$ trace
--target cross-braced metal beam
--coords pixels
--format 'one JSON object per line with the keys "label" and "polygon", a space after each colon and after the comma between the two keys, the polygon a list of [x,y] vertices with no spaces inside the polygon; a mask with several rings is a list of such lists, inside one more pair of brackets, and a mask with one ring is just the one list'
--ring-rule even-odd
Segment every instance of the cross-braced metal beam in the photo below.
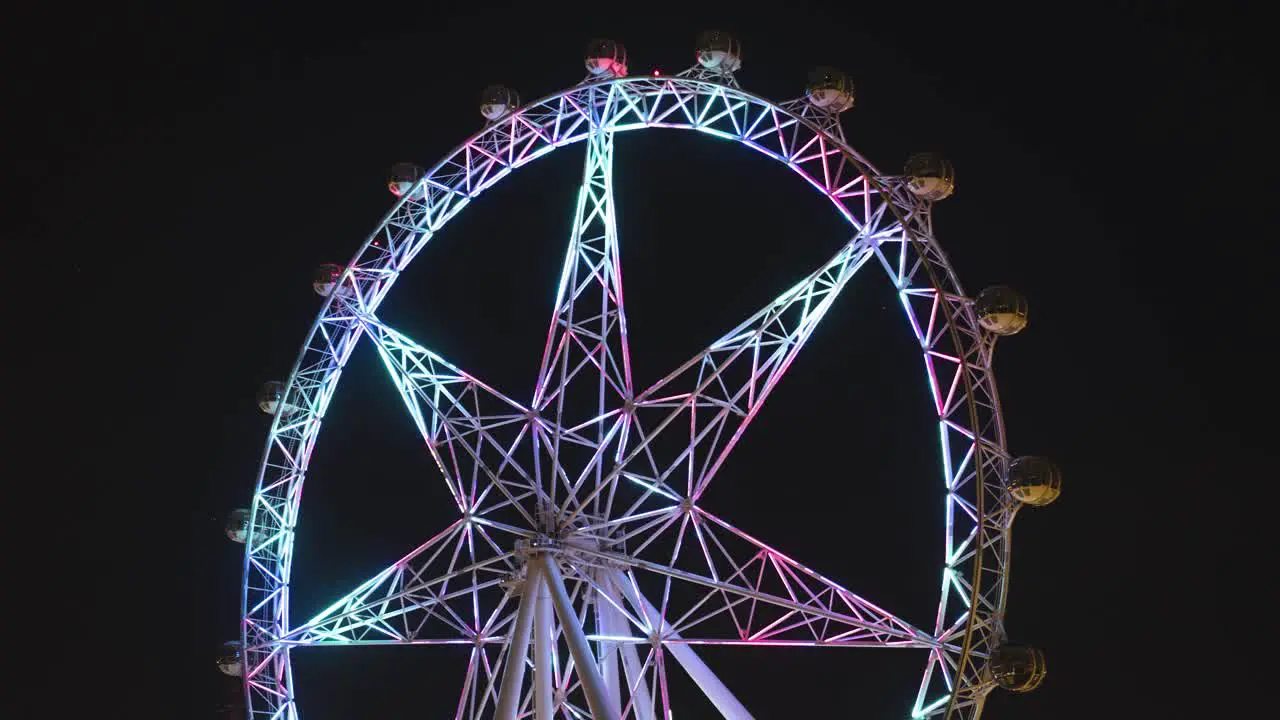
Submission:
{"label": "cross-braced metal beam", "polygon": [[[596,716],[670,720],[668,657],[674,657],[726,717],[746,717],[691,648],[699,644],[917,648],[929,656],[913,716],[976,718],[991,683],[984,664],[1001,638],[1009,528],[1015,506],[997,481],[1007,456],[990,362],[993,348],[932,234],[928,205],[908,196],[899,178],[881,175],[845,145],[837,122],[800,103],[773,104],[699,71],[672,78],[628,78],[586,83],[495,120],[436,167],[401,201],[351,262],[309,335],[281,402],[292,409],[272,422],[246,543],[244,617],[246,699],[255,720],[296,719],[288,654],[300,645],[471,644],[456,719],[490,718],[497,709],[542,720]],[[841,289],[871,257],[890,275],[921,347],[939,421],[946,502],[945,569],[934,632],[923,631],[709,513],[701,505],[704,493]],[[612,192],[613,137],[620,131],[655,127],[684,128],[740,143],[783,163],[820,191],[848,221],[855,235],[829,262],[643,393],[633,393]],[[532,404],[524,407],[384,325],[375,314],[398,275],[450,218],[509,172],[556,148],[583,140],[587,155],[567,256]],[[309,621],[295,626],[289,617],[293,541],[307,462],[340,373],[361,334],[372,340],[432,454],[461,517],[455,524]],[[515,587],[529,568],[515,540],[549,540],[565,565],[561,597],[532,607],[529,633],[518,632]],[[533,668],[533,687],[503,694],[503,683]],[[512,653],[514,641],[531,632],[534,653]]]}
{"label": "cross-braced metal beam", "polygon": [[[697,501],[845,285],[871,257],[880,240],[897,232],[895,227],[881,228],[882,210],[826,263],[724,336],[636,397],[622,409],[630,418],[635,441],[625,455],[560,523],[568,528],[588,507],[596,508],[603,497],[603,516],[629,518],[687,499]],[[663,434],[682,434],[679,442],[665,442],[666,452],[656,440]],[[620,484],[638,488],[634,494],[617,496]]]}
{"label": "cross-braced metal beam", "polygon": [[501,538],[506,550],[493,541],[495,532],[460,519],[401,559],[358,586],[309,621],[294,628],[275,644],[302,645],[408,644],[454,644],[488,642],[501,637],[509,620],[507,609],[509,597],[503,586],[517,566],[510,538]]}
{"label": "cross-braced metal beam", "polygon": [[385,366],[447,484],[461,514],[499,516],[533,525],[538,503],[539,488],[527,469],[536,423],[528,409],[369,315],[359,318],[370,340],[375,344]]}
{"label": "cross-braced metal beam", "polygon": [[585,461],[570,461],[564,444],[574,440],[563,436],[561,428],[578,427],[578,434],[598,449],[611,439],[625,446],[627,423],[611,429],[607,413],[633,398],[630,361],[612,178],[614,136],[601,123],[621,97],[610,84],[587,91],[579,110],[587,117],[589,125],[582,184],[579,189],[572,229],[560,278],[555,306],[531,406],[551,423],[535,442],[545,443],[551,462],[545,488],[553,503],[560,491],[555,473],[562,473],[572,489],[588,479],[598,482],[601,470],[600,453],[584,453]]}

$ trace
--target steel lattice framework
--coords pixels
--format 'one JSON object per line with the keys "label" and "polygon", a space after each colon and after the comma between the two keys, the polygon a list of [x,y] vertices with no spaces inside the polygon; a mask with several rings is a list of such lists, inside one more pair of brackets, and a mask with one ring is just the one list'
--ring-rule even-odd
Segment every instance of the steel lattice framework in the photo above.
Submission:
{"label": "steel lattice framework", "polygon": [[[847,145],[836,121],[803,102],[774,103],[741,90],[731,77],[691,71],[678,76],[593,79],[508,113],[456,148],[400,200],[350,261],[307,336],[270,433],[252,507],[243,596],[244,673],[250,718],[297,718],[289,654],[298,645],[461,644],[472,648],[455,717],[669,718],[667,679],[674,659],[726,718],[751,716],[695,653],[701,644],[920,648],[928,656],[912,717],[977,718],[992,683],[986,660],[1001,641],[1010,528],[1017,505],[1000,481],[1008,460],[991,362],[994,347],[933,235],[929,205],[908,192],[903,178],[880,173]],[[920,346],[938,418],[947,513],[941,597],[932,628],[916,627],[710,513],[699,499],[842,288],[865,266],[880,266],[895,286]],[[828,198],[851,226],[850,236],[823,265],[662,379],[643,390],[633,388],[612,192],[613,140],[619,132],[657,127],[689,129],[744,145],[783,163]],[[384,324],[376,313],[400,274],[452,217],[511,171],[577,141],[586,144],[585,172],[540,372],[528,402],[510,398]],[[314,617],[298,624],[289,615],[291,563],[302,488],[313,446],[344,365],[362,337],[375,346],[456,503],[458,520]]]}

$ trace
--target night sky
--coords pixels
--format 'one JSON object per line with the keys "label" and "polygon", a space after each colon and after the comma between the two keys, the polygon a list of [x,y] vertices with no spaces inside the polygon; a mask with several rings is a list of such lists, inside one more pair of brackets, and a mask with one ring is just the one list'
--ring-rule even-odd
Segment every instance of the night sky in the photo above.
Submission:
{"label": "night sky", "polygon": [[[1250,507],[1275,477],[1266,356],[1273,334],[1257,312],[1274,303],[1272,231],[1258,221],[1275,168],[1250,138],[1265,125],[1263,43],[1250,37],[1251,17],[1131,1],[1008,12],[917,3],[803,11],[786,2],[772,12],[607,4],[588,10],[428,10],[432,3],[360,3],[335,11],[205,2],[78,14],[51,10],[14,44],[6,94],[25,128],[8,138],[18,213],[7,216],[9,247],[44,258],[9,305],[49,337],[19,356],[22,395],[43,387],[29,417],[43,468],[11,515],[32,520],[56,509],[58,531],[18,563],[35,590],[14,593],[50,612],[40,682],[16,693],[20,717],[211,717],[224,685],[212,662],[219,642],[237,636],[241,549],[221,534],[226,512],[249,501],[269,421],[253,404],[258,385],[285,376],[320,302],[309,286],[317,263],[346,261],[390,206],[385,171],[400,159],[428,166],[480,127],[478,91],[500,81],[533,100],[579,81],[584,42],[597,34],[625,42],[633,75],[688,67],[697,31],[722,26],[744,41],[743,87],[777,101],[799,95],[811,65],[836,65],[854,76],[859,102],[843,119],[849,143],[886,172],[917,150],[940,151],[957,166],[958,193],[934,209],[937,232],[968,292],[1007,282],[1030,298],[1031,327],[999,344],[996,365],[1012,452],[1055,457],[1066,473],[1062,499],[1018,518],[1007,625],[1014,640],[1045,648],[1051,673],[1037,693],[993,697],[990,718],[1191,717],[1202,707],[1222,715],[1251,701],[1236,667],[1259,617],[1232,597],[1253,571]],[[936,432],[918,356],[886,280],[860,274],[824,322],[717,481],[711,510],[920,625],[931,623],[942,546]],[[655,131],[621,137],[616,154],[617,200],[637,384],[644,387],[823,261],[846,236],[833,210],[804,183],[765,157],[691,133]],[[470,206],[418,259],[383,306],[388,322],[519,399],[531,391],[571,216],[583,149],[576,145],[518,172]],[[368,347],[352,359],[318,442],[299,527],[294,616],[305,618],[442,527],[450,515],[444,488],[373,352]],[[923,657],[861,650],[707,651],[705,656],[759,718],[903,716],[910,707]],[[441,717],[456,701],[465,655],[423,648],[298,653],[298,690],[306,719]]]}

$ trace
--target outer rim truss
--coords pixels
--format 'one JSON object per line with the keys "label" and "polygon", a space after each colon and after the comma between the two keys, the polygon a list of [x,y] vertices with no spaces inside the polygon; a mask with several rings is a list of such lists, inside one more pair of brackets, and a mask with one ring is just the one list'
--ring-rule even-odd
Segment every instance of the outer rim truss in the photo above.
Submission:
{"label": "outer rim truss", "polygon": [[[1007,460],[998,397],[991,369],[991,346],[933,234],[928,206],[910,195],[894,177],[881,174],[830,131],[799,115],[790,102],[779,105],[733,87],[691,77],[634,77],[575,86],[517,110],[473,136],[432,169],[392,209],[347,265],[338,292],[331,293],[310,331],[288,380],[284,401],[299,411],[277,415],[270,431],[252,506],[242,599],[246,689],[251,717],[295,718],[288,644],[276,642],[290,633],[289,590],[294,533],[305,474],[317,433],[342,369],[365,328],[359,318],[374,314],[400,273],[436,233],[472,199],[513,170],[561,146],[588,139],[594,123],[608,133],[651,127],[691,129],[746,145],[786,164],[822,192],[857,230],[868,221],[874,197],[883,199],[903,231],[875,246],[875,256],[894,282],[923,352],[939,418],[947,498],[946,568],[934,636],[964,647],[958,659],[931,652],[914,715],[977,718],[990,683],[985,676],[985,660],[1001,637],[1009,528],[1016,507],[997,479]],[[939,698],[930,690],[941,683],[946,693]]]}

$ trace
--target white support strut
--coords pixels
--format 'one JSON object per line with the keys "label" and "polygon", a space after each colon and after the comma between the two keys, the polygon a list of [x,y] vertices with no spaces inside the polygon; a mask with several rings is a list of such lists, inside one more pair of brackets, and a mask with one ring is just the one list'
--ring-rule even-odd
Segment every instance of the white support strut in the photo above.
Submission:
{"label": "white support strut", "polygon": [[[620,680],[618,662],[619,642],[614,638],[617,632],[612,621],[611,613],[615,609],[602,597],[598,597],[594,604],[596,624],[599,633],[606,637],[599,642],[599,662],[601,666],[601,672],[608,693],[610,708],[620,716],[622,708]],[[596,578],[597,591],[603,593],[610,579],[606,576]]]}
{"label": "white support strut", "polygon": [[557,564],[544,553],[537,553],[530,558],[530,565],[538,568],[543,581],[550,591],[552,600],[586,697],[592,717],[596,720],[619,720],[618,713],[611,712],[606,688],[593,654],[573,607]]}
{"label": "white support strut", "polygon": [[536,598],[535,588],[541,583],[540,566],[530,563],[527,567],[524,589],[511,637],[500,694],[495,714],[495,720],[515,720],[520,705],[525,670],[524,666],[528,651],[533,614]]}
{"label": "white support strut", "polygon": [[[630,689],[632,713],[636,720],[655,720],[653,701],[648,688],[644,681],[643,666],[635,643],[619,643],[619,651],[627,684]],[[604,632],[611,636],[618,637],[630,634],[626,619],[611,602],[600,602],[601,613],[604,619]],[[610,597],[616,602],[621,603],[621,598],[611,575],[604,575],[601,580],[601,586],[607,588]]]}
{"label": "white support strut", "polygon": [[[698,656],[691,646],[680,643],[663,644],[664,650],[674,657],[726,720],[753,720],[753,716],[728,688]],[[618,570],[616,580],[630,603],[645,617],[657,620],[660,624],[659,631],[664,638],[679,639],[680,637],[652,604],[632,586],[625,574]]]}
{"label": "white support strut", "polygon": [[534,617],[534,685],[535,720],[554,720],[555,709],[554,700],[554,691],[555,645],[553,607],[547,583],[543,581],[539,572],[540,579],[532,593],[536,601]]}

